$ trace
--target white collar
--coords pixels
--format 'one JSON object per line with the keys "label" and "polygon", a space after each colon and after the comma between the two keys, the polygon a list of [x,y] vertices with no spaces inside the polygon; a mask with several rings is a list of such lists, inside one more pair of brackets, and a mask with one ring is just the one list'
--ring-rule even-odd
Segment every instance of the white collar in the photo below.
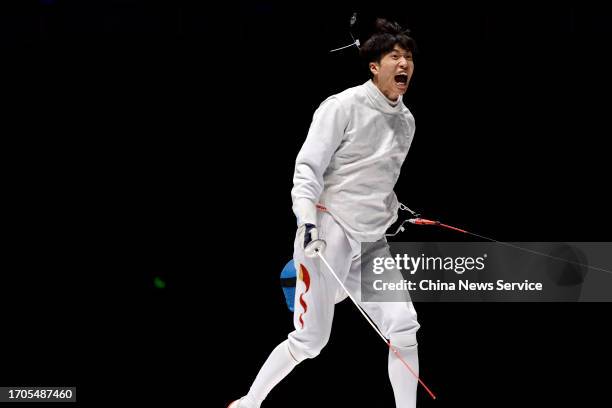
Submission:
{"label": "white collar", "polygon": [[402,111],[402,95],[400,95],[396,101],[392,101],[385,96],[380,90],[373,82],[372,80],[368,80],[364,85],[365,88],[368,95],[376,107],[386,113],[398,113]]}

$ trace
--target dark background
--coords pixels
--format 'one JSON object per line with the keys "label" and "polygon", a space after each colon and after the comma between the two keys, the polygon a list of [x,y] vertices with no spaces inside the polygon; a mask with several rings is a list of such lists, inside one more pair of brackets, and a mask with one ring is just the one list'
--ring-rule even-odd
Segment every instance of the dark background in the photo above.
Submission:
{"label": "dark background", "polygon": [[[612,14],[600,8],[563,2],[548,7],[512,2],[486,6],[397,3],[306,3],[244,2],[210,5],[177,2],[48,0],[36,2],[2,2],[0,20],[3,88],[3,153],[6,249],[0,304],[4,320],[0,385],[77,385],[81,403],[123,398],[133,401],[197,404],[222,407],[244,394],[267,355],[293,327],[279,287],[278,274],[291,255],[295,226],[290,197],[293,164],[317,105],[328,96],[369,78],[354,49],[332,55],[326,51],[349,43],[348,22],[353,11],[360,13],[356,33],[363,41],[376,15],[394,19],[410,28],[419,46],[411,87],[404,99],[416,118],[418,130],[396,191],[401,201],[429,216],[502,241],[609,241],[608,156],[609,43],[612,38]],[[611,364],[608,304],[439,304],[416,304],[422,328],[419,333],[421,376],[440,398],[434,402],[420,389],[421,406],[439,406],[546,403],[566,407],[573,399],[587,405],[607,399],[605,379],[595,373]],[[271,393],[264,406],[394,406],[386,371],[387,350],[349,303],[338,305],[331,342],[317,359],[305,362]],[[456,240],[452,232],[412,227],[404,233],[402,240]],[[156,276],[167,284],[163,289],[154,286]]]}

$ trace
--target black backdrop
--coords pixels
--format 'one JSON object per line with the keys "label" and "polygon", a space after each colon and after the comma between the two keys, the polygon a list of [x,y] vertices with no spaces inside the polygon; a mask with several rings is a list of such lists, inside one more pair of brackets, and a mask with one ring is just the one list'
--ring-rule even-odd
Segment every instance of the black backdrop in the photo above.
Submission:
{"label": "black backdrop", "polygon": [[[400,200],[432,217],[505,241],[608,241],[607,102],[610,87],[608,55],[612,16],[603,9],[568,4],[540,7],[515,2],[481,7],[467,5],[365,4],[245,2],[210,6],[175,2],[113,1],[46,1],[2,5],[1,44],[4,57],[6,172],[7,253],[1,304],[5,319],[2,385],[78,385],[80,402],[118,398],[221,406],[246,392],[261,363],[292,328],[278,282],[278,272],[290,258],[295,227],[290,197],[293,163],[317,105],[329,95],[368,79],[354,49],[331,55],[326,51],[349,43],[348,18],[357,10],[362,36],[376,15],[395,19],[411,28],[419,47],[413,81],[405,99],[419,126],[396,190]],[[574,398],[586,405],[606,398],[605,383],[595,372],[610,365],[608,304],[422,304],[416,305],[422,327],[419,336],[422,377],[440,397],[436,403],[420,390],[421,406],[491,405],[505,402],[567,404]],[[331,343],[316,360],[306,362],[271,394],[265,406],[394,406],[386,371],[386,349],[349,303],[338,306]],[[410,228],[402,239],[457,240],[450,232]],[[166,289],[153,286],[153,277],[163,277]]]}

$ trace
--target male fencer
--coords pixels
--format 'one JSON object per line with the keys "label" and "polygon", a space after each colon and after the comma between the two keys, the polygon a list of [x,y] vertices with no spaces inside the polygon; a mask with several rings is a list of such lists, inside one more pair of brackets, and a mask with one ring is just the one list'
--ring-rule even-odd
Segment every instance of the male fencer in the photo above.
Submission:
{"label": "male fencer", "polygon": [[[295,329],[276,347],[263,365],[246,395],[230,404],[228,408],[259,408],[270,391],[301,361],[318,356],[330,337],[335,304],[345,296],[337,282],[316,255],[316,251],[321,251],[350,292],[359,292],[361,262],[360,243],[384,240],[386,230],[396,221],[399,204],[393,189],[400,174],[400,170],[411,144],[415,130],[414,117],[402,101],[414,70],[413,54],[415,47],[413,39],[396,23],[378,18],[375,33],[360,47],[360,54],[368,64],[371,80],[329,97],[316,110],[305,141],[296,159],[292,193],[293,207],[298,226],[294,246],[294,261],[298,277],[295,294],[294,321]],[[417,332],[419,325],[412,301],[400,302],[359,302],[363,308],[418,375]],[[388,359],[388,371],[394,394],[397,408],[416,407],[417,379],[406,370],[399,358],[390,351]]]}

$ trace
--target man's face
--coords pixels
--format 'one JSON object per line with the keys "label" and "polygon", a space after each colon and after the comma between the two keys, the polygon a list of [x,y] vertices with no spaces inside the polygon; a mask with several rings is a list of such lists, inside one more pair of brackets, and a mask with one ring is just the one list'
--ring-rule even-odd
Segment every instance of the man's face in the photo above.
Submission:
{"label": "man's face", "polygon": [[404,94],[407,90],[410,79],[414,70],[414,64],[412,56],[412,52],[404,49],[398,45],[395,45],[393,50],[382,57],[379,63],[373,62],[369,64],[370,69],[374,76],[373,81],[388,99],[396,101],[399,96]]}

